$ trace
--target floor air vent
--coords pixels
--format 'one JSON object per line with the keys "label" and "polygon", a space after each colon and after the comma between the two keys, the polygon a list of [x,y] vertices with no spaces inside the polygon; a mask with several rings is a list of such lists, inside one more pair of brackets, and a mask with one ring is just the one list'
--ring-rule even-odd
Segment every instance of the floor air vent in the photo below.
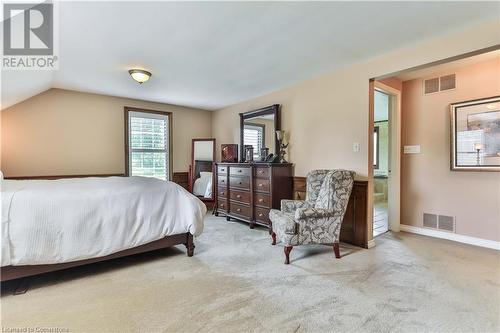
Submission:
{"label": "floor air vent", "polygon": [[450,216],[439,215],[438,220],[438,229],[447,231],[454,232],[455,230],[455,224],[454,217]]}
{"label": "floor air vent", "polygon": [[424,213],[423,216],[423,225],[424,227],[437,229],[438,224],[437,215],[433,214]]}

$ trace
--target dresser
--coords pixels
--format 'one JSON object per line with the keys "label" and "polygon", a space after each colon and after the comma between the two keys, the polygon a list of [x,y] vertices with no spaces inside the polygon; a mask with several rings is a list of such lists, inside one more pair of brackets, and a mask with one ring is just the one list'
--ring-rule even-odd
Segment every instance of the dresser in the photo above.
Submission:
{"label": "dresser", "polygon": [[280,209],[280,203],[282,199],[293,199],[293,165],[289,163],[216,163],[216,177],[217,181],[216,192],[217,201],[215,215],[224,214],[228,220],[232,218],[249,223],[251,229],[257,224],[268,227],[271,233],[272,229],[269,218],[269,212],[271,208]]}

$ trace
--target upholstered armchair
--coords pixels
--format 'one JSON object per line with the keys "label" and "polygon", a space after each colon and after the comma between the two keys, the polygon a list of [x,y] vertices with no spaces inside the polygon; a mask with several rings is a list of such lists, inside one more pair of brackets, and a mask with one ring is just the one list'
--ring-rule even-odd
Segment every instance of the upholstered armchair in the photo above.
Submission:
{"label": "upholstered armchair", "polygon": [[276,245],[276,239],[285,245],[285,264],[290,264],[289,255],[293,246],[309,244],[332,244],[336,258],[340,258],[339,239],[341,225],[353,186],[355,173],[347,170],[314,170],[307,175],[306,200],[281,200],[281,210],[271,210],[269,217],[272,223],[272,244]]}

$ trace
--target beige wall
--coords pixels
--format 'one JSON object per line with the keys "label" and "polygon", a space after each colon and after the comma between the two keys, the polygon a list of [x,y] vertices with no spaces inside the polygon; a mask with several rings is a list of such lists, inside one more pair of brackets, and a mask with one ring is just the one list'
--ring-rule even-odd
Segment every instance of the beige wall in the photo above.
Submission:
{"label": "beige wall", "polygon": [[450,120],[449,111],[450,103],[500,95],[500,58],[454,70],[435,74],[440,75],[456,73],[457,86],[455,90],[424,96],[422,90],[422,78],[403,82],[402,107],[402,145],[421,145],[421,154],[402,154],[401,206],[402,223],[421,227],[423,212],[456,217],[456,233],[481,238],[500,241],[500,172],[450,172]]}
{"label": "beige wall", "polygon": [[[304,176],[310,170],[320,168],[347,168],[356,171],[359,178],[366,178],[368,174],[368,84],[370,78],[376,77],[494,45],[500,44],[499,21],[492,21],[457,33],[453,35],[427,41],[377,58],[367,63],[354,65],[327,75],[306,81],[293,86],[216,111],[212,118],[212,131],[218,143],[239,143],[239,113],[277,103],[282,105],[282,128],[290,134],[289,158],[295,165],[295,175]],[[360,152],[353,152],[352,146],[355,141],[361,144]],[[218,157],[220,147],[218,144]]]}
{"label": "beige wall", "polygon": [[187,171],[190,160],[192,138],[211,137],[211,118],[212,112],[164,104],[56,89],[51,89],[23,102],[1,111],[1,154],[2,170],[6,176],[19,176],[110,173],[124,173],[124,106],[129,106],[157,110],[169,111],[173,113],[173,172]]}

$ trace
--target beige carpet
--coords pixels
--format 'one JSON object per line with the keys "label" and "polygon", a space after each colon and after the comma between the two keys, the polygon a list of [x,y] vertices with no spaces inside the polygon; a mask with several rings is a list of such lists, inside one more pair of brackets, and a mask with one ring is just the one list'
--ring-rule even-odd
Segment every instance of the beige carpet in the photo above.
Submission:
{"label": "beige carpet", "polygon": [[311,332],[350,331],[354,332],[419,331],[449,332],[500,331],[500,254],[495,251],[405,233],[395,234],[389,233],[377,238],[377,247],[367,250],[341,245],[342,259],[335,260],[330,247],[320,246],[293,248],[291,266],[283,265],[282,246],[271,246],[268,232],[261,228],[250,230],[246,224],[227,221],[223,218],[207,217],[205,233],[196,240],[195,257],[188,258],[183,247],[158,251],[154,253],[46,275],[32,280],[31,289],[24,295],[12,296],[13,283],[2,285],[1,311],[3,332],[11,328],[54,328],[90,332],[126,332],[131,331],[156,332]]}

